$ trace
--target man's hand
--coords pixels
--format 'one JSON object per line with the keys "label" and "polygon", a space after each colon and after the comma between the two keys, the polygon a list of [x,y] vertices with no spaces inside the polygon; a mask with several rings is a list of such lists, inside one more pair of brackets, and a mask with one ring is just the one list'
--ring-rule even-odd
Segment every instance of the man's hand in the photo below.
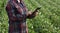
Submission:
{"label": "man's hand", "polygon": [[27,18],[31,19],[32,18],[33,18],[38,15],[38,12],[40,8],[37,8],[37,10],[36,8],[34,12],[29,11],[27,14]]}
{"label": "man's hand", "polygon": [[38,12],[35,12],[34,15],[37,16],[38,14]]}
{"label": "man's hand", "polygon": [[35,10],[35,11],[31,14],[35,16],[38,15],[38,12],[41,7],[39,7],[36,9]]}

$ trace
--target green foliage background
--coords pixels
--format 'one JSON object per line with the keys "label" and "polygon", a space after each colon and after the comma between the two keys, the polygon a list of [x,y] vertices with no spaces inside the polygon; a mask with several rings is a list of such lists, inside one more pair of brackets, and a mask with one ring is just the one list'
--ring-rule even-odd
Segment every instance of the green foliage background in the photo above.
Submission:
{"label": "green foliage background", "polygon": [[[39,6],[41,6],[41,10],[40,8],[38,16],[34,17],[36,18],[31,19],[27,19],[27,21],[29,33],[60,33],[60,0],[24,0],[26,5],[28,9],[29,10],[33,10],[37,8]],[[8,0],[0,0],[0,33],[8,33],[8,18],[7,13],[5,9],[5,8],[7,1]]]}

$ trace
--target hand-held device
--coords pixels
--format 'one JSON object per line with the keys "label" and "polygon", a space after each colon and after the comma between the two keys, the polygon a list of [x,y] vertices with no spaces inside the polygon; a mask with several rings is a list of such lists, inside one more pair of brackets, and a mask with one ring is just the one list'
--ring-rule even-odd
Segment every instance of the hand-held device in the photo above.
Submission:
{"label": "hand-held device", "polygon": [[37,7],[39,8],[36,8],[34,12],[32,14],[36,13],[36,11],[37,13],[40,8],[41,10],[41,7]]}

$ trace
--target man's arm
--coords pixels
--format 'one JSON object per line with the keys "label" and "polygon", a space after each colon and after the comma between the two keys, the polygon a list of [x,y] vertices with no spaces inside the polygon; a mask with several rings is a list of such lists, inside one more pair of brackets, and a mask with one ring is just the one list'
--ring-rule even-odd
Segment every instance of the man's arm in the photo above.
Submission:
{"label": "man's arm", "polygon": [[31,19],[35,17],[38,13],[39,12],[37,12],[33,14],[33,12],[29,11],[27,14],[27,18]]}
{"label": "man's arm", "polygon": [[42,7],[38,7],[37,10],[36,8],[34,12],[29,11],[27,14],[27,18],[29,18],[30,19],[35,17],[38,13],[38,10]]}

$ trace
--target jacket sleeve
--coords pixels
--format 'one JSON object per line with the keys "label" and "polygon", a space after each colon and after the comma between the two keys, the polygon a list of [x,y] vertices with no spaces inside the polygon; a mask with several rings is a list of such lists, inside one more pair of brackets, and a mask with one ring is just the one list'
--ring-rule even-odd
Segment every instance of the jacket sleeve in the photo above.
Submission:
{"label": "jacket sleeve", "polygon": [[36,15],[36,13],[32,14],[34,13],[30,11],[27,13],[27,18],[30,19],[34,18]]}

